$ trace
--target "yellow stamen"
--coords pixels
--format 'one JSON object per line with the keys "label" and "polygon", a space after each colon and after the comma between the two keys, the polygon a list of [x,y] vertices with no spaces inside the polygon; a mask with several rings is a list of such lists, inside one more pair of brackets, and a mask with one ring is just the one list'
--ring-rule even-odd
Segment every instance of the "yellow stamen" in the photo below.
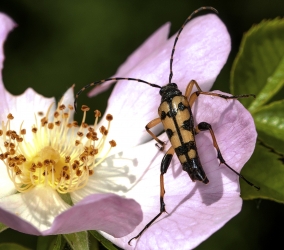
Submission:
{"label": "yellow stamen", "polygon": [[[76,121],[69,122],[73,106],[60,104],[53,116],[53,120],[49,120],[52,105],[51,104],[45,116],[40,119],[40,124],[37,123],[37,116],[34,124],[30,130],[23,128],[23,122],[20,126],[19,133],[10,129],[11,123],[14,118],[12,114],[8,114],[6,123],[2,121],[2,128],[0,131],[0,135],[3,145],[0,145],[0,159],[5,163],[9,177],[19,192],[27,192],[37,185],[48,185],[60,193],[66,193],[74,191],[84,187],[87,183],[90,175],[94,174],[94,168],[104,160],[107,156],[112,147],[116,145],[115,141],[111,141],[109,150],[103,157],[99,156],[102,150],[110,127],[111,115],[107,115],[108,126],[100,128],[101,136],[100,140],[96,131],[98,119],[101,115],[99,111],[95,111],[95,121],[93,127],[85,123],[86,116],[90,108],[84,105],[81,109],[84,113],[80,128]],[[38,115],[43,116],[44,112],[39,112]]]}

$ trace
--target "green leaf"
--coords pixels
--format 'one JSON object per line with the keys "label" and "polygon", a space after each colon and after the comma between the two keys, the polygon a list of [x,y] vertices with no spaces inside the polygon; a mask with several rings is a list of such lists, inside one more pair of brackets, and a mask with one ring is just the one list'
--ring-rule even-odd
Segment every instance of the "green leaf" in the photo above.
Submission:
{"label": "green leaf", "polygon": [[258,143],[255,150],[253,155],[242,170],[242,174],[249,180],[260,187],[260,191],[255,190],[255,189],[248,185],[243,181],[241,181],[241,197],[244,199],[253,199],[260,198],[269,199],[280,202],[284,203],[284,157],[276,153],[273,149],[271,150],[260,143]]}
{"label": "green leaf", "polygon": [[7,229],[9,228],[5,225],[1,223],[0,224],[0,233]]}
{"label": "green leaf", "polygon": [[284,48],[283,44],[284,40],[284,20],[278,18],[271,21],[263,21],[259,24],[253,27],[244,35],[237,58],[234,62],[231,74],[231,92],[234,94],[246,94],[251,93],[257,96],[255,100],[248,98],[240,100],[251,112],[253,112],[266,103],[282,88],[284,81]]}
{"label": "green leaf", "polygon": [[77,249],[88,250],[89,248],[88,234],[87,231],[84,231],[75,233],[69,234],[67,234],[63,235],[72,249],[77,250]]}
{"label": "green leaf", "polygon": [[242,174],[249,180],[262,189],[258,192],[248,185],[241,184],[241,194],[244,199],[264,198],[282,202],[284,202],[284,184],[282,184],[284,179],[283,162],[284,146],[284,103],[282,91],[283,91],[284,77],[284,20],[278,18],[270,21],[263,21],[259,24],[251,28],[244,36],[241,45],[239,53],[233,65],[231,76],[231,88],[233,94],[246,94],[251,93],[256,95],[256,99],[246,98],[240,100],[251,113],[254,119],[258,136],[258,140],[262,143],[257,145],[252,157],[242,170]]}
{"label": "green leaf", "polygon": [[110,241],[105,238],[100,234],[96,231],[92,230],[87,231],[102,244],[106,249],[111,250],[117,250],[117,249]]}
{"label": "green leaf", "polygon": [[30,250],[30,249],[14,243],[4,243],[0,244],[0,250]]}
{"label": "green leaf", "polygon": [[61,235],[57,235],[57,236],[54,241],[52,245],[50,246],[50,250],[60,250],[62,247]]}
{"label": "green leaf", "polygon": [[37,250],[60,250],[61,248],[61,235],[51,235],[49,236],[39,236],[37,242]]}
{"label": "green leaf", "polygon": [[284,154],[284,146],[283,148],[284,142],[284,100],[274,102],[260,109],[256,112],[253,115],[257,129],[259,139],[272,148],[276,151],[280,153]]}

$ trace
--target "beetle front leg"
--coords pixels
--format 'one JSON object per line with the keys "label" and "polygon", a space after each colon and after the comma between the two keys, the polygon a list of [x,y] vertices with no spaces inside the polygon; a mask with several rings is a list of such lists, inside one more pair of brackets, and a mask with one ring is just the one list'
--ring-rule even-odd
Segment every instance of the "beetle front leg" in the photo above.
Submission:
{"label": "beetle front leg", "polygon": [[[146,130],[153,138],[154,139],[158,142],[158,144],[156,144],[159,148],[162,151],[164,148],[165,144],[166,143],[158,139],[156,135],[150,130],[152,128],[160,123],[161,123],[161,119],[159,118],[157,118],[153,120],[148,123],[145,127]],[[158,145],[159,144],[161,146],[159,147]]]}
{"label": "beetle front leg", "polygon": [[164,175],[167,171],[172,159],[173,155],[175,152],[173,147],[171,147],[167,152],[163,158],[161,163],[160,176],[160,211],[142,230],[139,234],[129,240],[128,244],[130,245],[132,244],[130,244],[133,239],[137,239],[142,235],[144,231],[148,228],[160,217],[162,213],[166,212],[164,200],[165,189],[164,186]]}

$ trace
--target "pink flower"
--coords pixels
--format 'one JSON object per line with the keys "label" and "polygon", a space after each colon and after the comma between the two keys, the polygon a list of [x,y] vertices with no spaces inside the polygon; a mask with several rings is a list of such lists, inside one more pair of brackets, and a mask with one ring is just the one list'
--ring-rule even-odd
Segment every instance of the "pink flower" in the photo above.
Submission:
{"label": "pink flower", "polygon": [[[7,226],[24,233],[38,235],[65,234],[87,230],[101,230],[115,237],[122,237],[132,232],[142,219],[142,213],[139,204],[132,199],[126,199],[109,192],[103,192],[102,186],[91,186],[98,180],[119,191],[119,186],[111,180],[115,172],[106,171],[102,174],[100,165],[103,160],[108,160],[107,155],[102,154],[104,148],[110,149],[115,144],[108,145],[106,128],[97,125],[98,112],[94,125],[86,125],[83,118],[83,126],[78,126],[73,121],[73,106],[74,99],[73,86],[66,92],[57,106],[54,98],[46,98],[29,89],[19,96],[14,96],[7,92],[0,77],[0,159],[0,222]],[[0,58],[2,67],[4,58],[3,45],[7,35],[15,26],[14,22],[4,14],[0,13],[0,39],[1,47]],[[110,125],[112,119],[109,115],[104,122]],[[95,131],[98,126],[101,133]]]}
{"label": "pink flower", "polygon": [[[239,177],[224,165],[219,165],[216,152],[209,132],[202,132],[195,137],[201,162],[210,181],[207,185],[191,181],[187,173],[183,172],[179,160],[174,156],[168,172],[164,175],[166,192],[165,199],[167,214],[162,215],[150,228],[146,230],[138,240],[133,240],[131,247],[127,243],[130,239],[138,234],[151,219],[158,214],[160,208],[159,199],[160,189],[159,185],[160,165],[165,152],[161,152],[155,147],[155,143],[145,130],[145,125],[150,121],[158,116],[157,110],[160,103],[159,90],[139,82],[129,81],[118,81],[108,101],[107,112],[111,112],[116,118],[112,124],[110,134],[118,143],[117,154],[113,156],[113,162],[108,162],[109,166],[114,165],[125,169],[125,174],[132,182],[127,183],[116,180],[117,184],[125,188],[115,193],[122,194],[126,197],[135,199],[141,206],[143,211],[143,220],[135,230],[125,237],[116,238],[104,233],[105,237],[124,249],[192,249],[198,245],[221,227],[241,210],[242,202],[240,196]],[[183,92],[190,80],[195,79],[204,92],[209,90],[227,59],[230,49],[230,38],[226,28],[216,15],[211,14],[195,18],[186,25],[177,43],[173,66],[173,80]],[[256,140],[256,132],[253,120],[249,112],[236,100],[225,100],[221,98],[201,95],[193,106],[193,112],[196,124],[205,121],[211,124],[224,158],[231,167],[240,172],[243,166],[250,157],[254,149]],[[170,56],[175,35],[167,40],[169,24],[165,24],[157,31],[136,50],[117,71],[115,76],[139,78],[161,86],[168,84]],[[112,82],[107,82],[91,91],[90,96],[97,94],[107,88]],[[169,141],[164,133],[159,137],[163,141]],[[153,131],[157,134],[162,128]]]}

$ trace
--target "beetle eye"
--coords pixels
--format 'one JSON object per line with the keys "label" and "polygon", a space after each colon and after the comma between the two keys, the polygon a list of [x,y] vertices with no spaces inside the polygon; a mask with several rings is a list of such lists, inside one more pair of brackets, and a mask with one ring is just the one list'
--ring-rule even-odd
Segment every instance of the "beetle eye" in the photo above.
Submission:
{"label": "beetle eye", "polygon": [[160,95],[164,95],[162,94],[165,92],[163,87],[162,87],[159,92]]}

